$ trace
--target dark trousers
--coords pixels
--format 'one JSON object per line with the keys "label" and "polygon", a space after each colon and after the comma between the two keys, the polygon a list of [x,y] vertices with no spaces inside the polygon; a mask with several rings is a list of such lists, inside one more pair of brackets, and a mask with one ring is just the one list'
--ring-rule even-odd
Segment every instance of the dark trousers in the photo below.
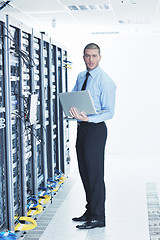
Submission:
{"label": "dark trousers", "polygon": [[86,196],[87,206],[86,204],[87,212],[91,219],[105,220],[105,194],[104,171],[104,155],[105,145],[107,137],[107,128],[104,122],[98,123],[93,123],[83,122],[78,124],[77,135],[76,147],[77,155],[79,170],[83,185],[85,190]]}

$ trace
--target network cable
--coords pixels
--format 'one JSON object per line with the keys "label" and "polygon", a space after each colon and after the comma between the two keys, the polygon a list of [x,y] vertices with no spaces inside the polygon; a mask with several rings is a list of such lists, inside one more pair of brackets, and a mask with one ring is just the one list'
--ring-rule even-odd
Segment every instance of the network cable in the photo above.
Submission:
{"label": "network cable", "polygon": [[[25,97],[20,95],[21,94],[15,93],[13,94],[16,95],[22,98],[23,98],[24,102],[24,111],[21,111],[21,114],[23,113],[23,115],[19,115],[17,112],[12,112],[11,114],[15,115],[22,120],[25,126],[25,129],[23,135],[26,131],[27,135],[28,138],[28,134],[31,133],[31,135],[32,135],[36,138],[39,143],[45,144],[45,143],[42,137],[40,135],[39,137],[35,135],[33,131],[33,130],[36,130],[36,128],[34,128],[33,125],[31,125],[29,118],[28,102],[28,98]],[[43,127],[42,124],[41,127]],[[32,131],[32,126],[33,128],[33,129]],[[29,138],[28,141],[30,141]]]}
{"label": "network cable", "polygon": [[37,199],[32,197],[29,197],[27,200],[27,209],[31,209],[30,208],[38,206],[38,204],[39,204]]}
{"label": "network cable", "polygon": [[[15,51],[15,54],[16,52],[21,59],[22,57],[23,62],[30,68],[34,67],[35,66],[35,62],[34,61],[27,52],[26,52],[19,48],[14,39],[14,38],[10,32],[7,27],[4,26],[7,31],[9,35],[5,35],[5,34],[0,36],[1,37],[6,37],[10,40],[10,45],[12,45],[12,47],[10,47],[10,49]],[[13,44],[11,44],[12,41]]]}
{"label": "network cable", "polygon": [[16,240],[18,236],[17,234],[10,231],[6,231],[8,232],[0,232],[0,239],[7,240]]}

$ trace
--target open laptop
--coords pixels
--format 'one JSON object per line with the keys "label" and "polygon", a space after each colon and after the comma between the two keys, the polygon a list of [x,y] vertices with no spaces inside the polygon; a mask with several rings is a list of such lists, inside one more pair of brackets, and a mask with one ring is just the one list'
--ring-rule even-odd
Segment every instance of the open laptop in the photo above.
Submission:
{"label": "open laptop", "polygon": [[70,92],[60,93],[58,94],[63,110],[65,115],[67,119],[74,119],[70,116],[69,109],[70,111],[71,107],[75,107],[78,111],[79,112],[84,112],[87,116],[89,115],[98,114],[102,112],[107,111],[107,110],[102,111],[98,112],[96,112],[91,95],[89,91],[87,90],[83,90],[85,91],[80,91]]}

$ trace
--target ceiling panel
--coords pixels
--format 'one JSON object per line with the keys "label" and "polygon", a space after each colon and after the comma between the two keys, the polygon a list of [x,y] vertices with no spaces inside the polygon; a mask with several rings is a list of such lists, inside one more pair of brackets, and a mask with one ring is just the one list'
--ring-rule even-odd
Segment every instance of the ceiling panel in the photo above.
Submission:
{"label": "ceiling panel", "polygon": [[29,12],[49,11],[64,11],[65,9],[65,7],[56,0],[15,0],[11,3],[16,7],[20,8],[22,11],[30,13]]}
{"label": "ceiling panel", "polygon": [[[13,8],[6,7],[2,10],[7,13],[12,14],[17,18],[17,16],[21,16],[23,19],[23,14],[33,21],[33,18],[39,21],[43,24],[51,24],[51,22],[54,18],[56,21],[56,26],[64,25],[62,27],[75,26],[83,26],[83,28],[89,29],[90,27],[94,28],[95,26],[104,27],[104,31],[106,30],[106,26],[111,26],[118,31],[123,28],[126,29],[126,27],[131,29],[136,27],[136,31],[138,28],[142,29],[142,25],[145,29],[147,28],[160,29],[160,0],[44,0],[11,0],[10,4]],[[22,14],[19,14],[21,10]]]}
{"label": "ceiling panel", "polygon": [[49,13],[43,14],[37,13],[37,14],[35,13],[31,14],[31,16],[39,20],[40,21],[47,21],[51,22],[54,18],[57,22],[60,22],[64,24],[65,25],[67,25],[72,22],[76,22],[75,25],[76,24],[77,24],[76,19],[72,16],[66,12],[61,13],[59,12],[57,13]]}
{"label": "ceiling panel", "polygon": [[95,11],[93,12],[89,11],[87,12],[82,12],[72,13],[72,14],[83,26],[88,25],[86,26],[90,25],[95,26],[93,25],[105,26],[111,24],[115,24],[116,22],[113,15],[111,11],[104,11],[98,12],[100,11]]}
{"label": "ceiling panel", "polygon": [[133,0],[120,1],[112,0],[112,7],[114,10],[115,15],[118,21],[122,21],[125,23],[141,23],[139,24],[145,23],[149,23],[153,21],[155,17],[156,9],[157,9],[159,0],[137,0],[133,1]]}

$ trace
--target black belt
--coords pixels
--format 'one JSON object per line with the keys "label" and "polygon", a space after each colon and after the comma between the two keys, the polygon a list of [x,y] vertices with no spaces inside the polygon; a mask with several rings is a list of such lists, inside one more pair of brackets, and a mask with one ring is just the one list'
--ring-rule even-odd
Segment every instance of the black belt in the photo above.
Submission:
{"label": "black belt", "polygon": [[80,121],[82,122],[78,121],[77,124],[77,126],[83,126],[96,125],[103,124],[105,122],[93,123],[95,122],[90,122]]}

